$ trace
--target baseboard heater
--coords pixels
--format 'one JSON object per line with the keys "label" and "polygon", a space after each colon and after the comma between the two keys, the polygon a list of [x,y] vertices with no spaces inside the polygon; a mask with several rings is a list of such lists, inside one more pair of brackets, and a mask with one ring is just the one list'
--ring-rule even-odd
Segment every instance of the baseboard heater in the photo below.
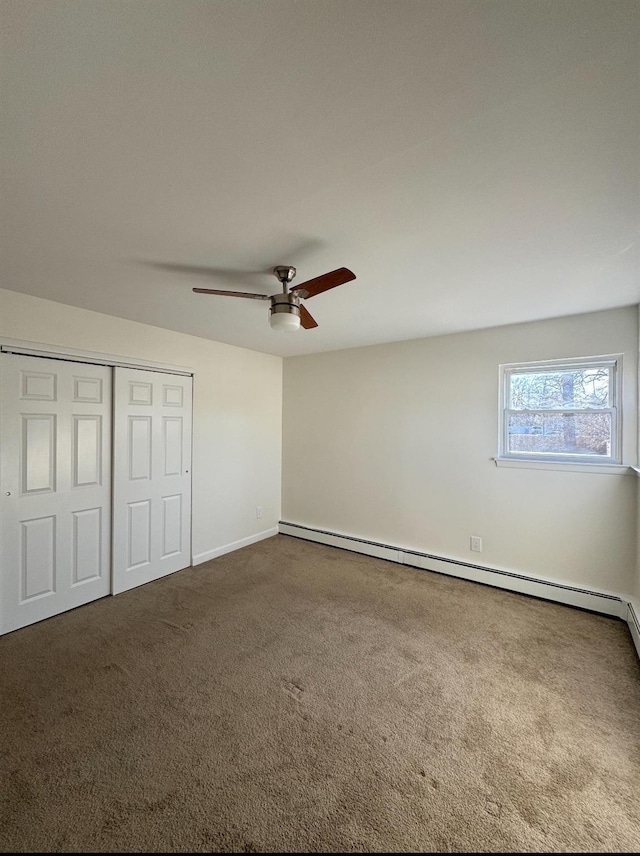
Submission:
{"label": "baseboard heater", "polygon": [[631,604],[622,596],[573,586],[569,584],[522,574],[504,569],[493,568],[463,561],[405,549],[391,545],[280,520],[279,531],[283,534],[380,558],[417,568],[451,576],[549,600],[619,618],[628,622],[640,657],[640,628]]}

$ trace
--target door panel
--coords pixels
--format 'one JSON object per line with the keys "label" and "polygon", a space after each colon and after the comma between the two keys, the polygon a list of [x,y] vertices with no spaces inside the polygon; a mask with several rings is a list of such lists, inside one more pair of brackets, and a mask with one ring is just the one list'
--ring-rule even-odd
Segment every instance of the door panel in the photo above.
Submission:
{"label": "door panel", "polygon": [[96,378],[80,377],[75,376],[74,379],[74,401],[79,402],[102,403],[102,381]]}
{"label": "door panel", "polygon": [[172,476],[179,475],[182,471],[183,435],[183,422],[182,417],[163,417],[163,422],[164,476]]}
{"label": "door panel", "polygon": [[151,557],[151,500],[145,500],[128,504],[128,554],[127,571],[129,571],[150,565]]}
{"label": "door panel", "polygon": [[26,415],[22,414],[22,448],[21,452],[22,488],[22,494],[30,494],[55,491],[56,445],[56,415]]}
{"label": "door panel", "polygon": [[73,415],[73,487],[96,486],[101,485],[102,416],[86,416]]}
{"label": "door panel", "polygon": [[162,558],[166,558],[181,552],[182,548],[182,495],[179,494],[162,498],[163,508],[163,523],[162,527],[163,535],[163,547]]}
{"label": "door panel", "polygon": [[129,450],[129,480],[150,480],[152,467],[152,437],[151,432],[153,419],[149,416],[128,416],[129,432],[128,442]]}
{"label": "door panel", "polygon": [[87,509],[73,513],[73,576],[72,585],[81,584],[98,577],[100,573],[100,559],[102,552],[102,508]]}
{"label": "door panel", "polygon": [[190,472],[191,444],[192,378],[149,371],[115,368],[114,467],[113,592],[118,593],[174,572],[190,565],[191,476]]}
{"label": "door panel", "polygon": [[60,360],[1,354],[0,373],[2,429],[1,472],[0,632],[8,632],[110,593],[111,461],[111,368]]}
{"label": "door panel", "polygon": [[21,381],[21,399],[56,401],[56,374],[53,373],[35,372],[27,370],[20,373]]}
{"label": "door panel", "polygon": [[21,579],[20,603],[24,603],[34,598],[55,594],[56,547],[56,516],[50,516],[36,519],[20,521],[21,535],[20,575]]}

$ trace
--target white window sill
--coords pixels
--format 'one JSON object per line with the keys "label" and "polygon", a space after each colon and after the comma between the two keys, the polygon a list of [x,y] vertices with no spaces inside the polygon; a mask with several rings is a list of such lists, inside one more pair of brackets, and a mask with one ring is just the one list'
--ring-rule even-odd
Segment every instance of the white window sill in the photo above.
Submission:
{"label": "white window sill", "polygon": [[640,468],[630,467],[626,465],[613,464],[581,463],[554,461],[543,461],[521,460],[497,457],[492,459],[498,467],[548,470],[616,475],[627,475],[636,472],[640,477]]}

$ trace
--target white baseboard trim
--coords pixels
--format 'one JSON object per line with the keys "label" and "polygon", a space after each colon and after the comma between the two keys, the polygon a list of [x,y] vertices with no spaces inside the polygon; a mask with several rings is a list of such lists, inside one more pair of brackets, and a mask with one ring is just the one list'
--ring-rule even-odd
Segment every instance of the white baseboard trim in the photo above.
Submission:
{"label": "white baseboard trim", "polygon": [[193,556],[192,565],[195,566],[228,553],[232,552],[241,548],[274,536],[279,533],[278,527],[274,527],[251,536],[241,539],[218,548],[201,553]]}
{"label": "white baseboard trim", "polygon": [[[503,569],[493,568],[400,548],[394,546],[298,524],[281,521],[279,525],[280,533],[415,567],[509,590],[620,618],[627,621],[630,611],[627,598],[610,593],[586,589],[563,582],[534,577]],[[640,656],[640,626],[636,626],[635,642]]]}
{"label": "white baseboard trim", "polygon": [[633,597],[628,600],[627,621],[632,638],[639,658],[640,658],[640,598],[635,598]]}

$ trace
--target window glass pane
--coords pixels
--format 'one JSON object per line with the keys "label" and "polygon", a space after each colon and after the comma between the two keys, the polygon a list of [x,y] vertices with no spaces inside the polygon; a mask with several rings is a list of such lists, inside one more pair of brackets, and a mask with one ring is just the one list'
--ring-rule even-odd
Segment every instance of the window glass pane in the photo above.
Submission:
{"label": "window glass pane", "polygon": [[509,373],[509,409],[526,409],[607,408],[611,406],[609,393],[611,368],[607,366],[597,367],[590,366],[582,368],[554,369],[543,371],[526,371]]}
{"label": "window glass pane", "polygon": [[512,453],[521,453],[533,455],[548,454],[563,454],[600,456],[611,457],[611,413],[553,413],[521,414],[510,414],[508,420],[507,452]]}

